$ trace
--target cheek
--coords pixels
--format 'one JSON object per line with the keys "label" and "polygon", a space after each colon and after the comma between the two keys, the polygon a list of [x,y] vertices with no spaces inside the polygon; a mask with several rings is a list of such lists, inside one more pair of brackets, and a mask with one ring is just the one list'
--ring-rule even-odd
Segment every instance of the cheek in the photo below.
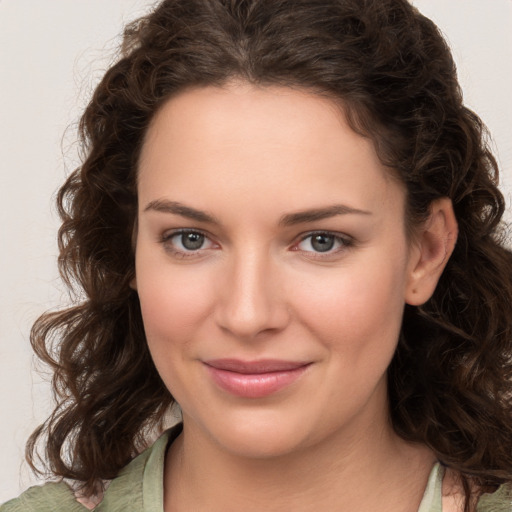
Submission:
{"label": "cheek", "polygon": [[211,299],[214,289],[207,277],[197,272],[186,271],[184,266],[176,271],[171,271],[168,265],[141,265],[137,278],[137,285],[147,343],[155,365],[163,381],[174,397],[180,403],[187,400],[190,385],[189,362],[198,353],[195,342],[198,330],[208,316],[211,305]]}
{"label": "cheek", "polygon": [[348,365],[385,364],[385,360],[392,356],[397,343],[401,325],[404,302],[403,292],[405,279],[404,264],[376,260],[340,269],[327,273],[321,279],[317,276],[294,290],[295,308],[309,330],[328,347],[331,352],[341,355],[344,362]]}
{"label": "cheek", "polygon": [[159,342],[171,343],[177,340],[186,341],[202,318],[207,315],[211,302],[210,297],[214,289],[208,278],[201,274],[189,272],[156,272],[157,267],[153,267],[154,270],[144,270],[140,272],[138,279],[138,291],[146,333],[150,343]]}

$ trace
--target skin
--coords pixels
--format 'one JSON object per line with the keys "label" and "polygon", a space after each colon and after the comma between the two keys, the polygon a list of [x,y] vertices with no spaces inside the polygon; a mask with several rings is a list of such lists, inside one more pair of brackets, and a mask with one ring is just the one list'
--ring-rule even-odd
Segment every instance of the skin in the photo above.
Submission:
{"label": "skin", "polygon": [[[183,410],[184,432],[169,450],[165,470],[165,511],[356,510],[417,511],[434,458],[426,448],[406,443],[396,436],[390,424],[387,403],[386,370],[396,348],[405,303],[421,304],[430,297],[453,247],[457,228],[449,200],[440,200],[433,204],[431,218],[409,241],[405,233],[405,190],[379,162],[371,141],[352,132],[335,103],[308,92],[281,87],[260,88],[235,81],[221,88],[208,87],[189,90],[170,99],[157,114],[149,128],[141,155],[138,187],[139,207],[134,288],[138,291],[150,351],[161,377]],[[245,360],[275,359],[308,362],[307,369],[293,384],[260,399],[235,396],[217,386],[204,365],[207,360],[230,357]],[[341,212],[318,220],[304,219],[289,226],[280,223],[284,216],[342,204]],[[202,245],[196,251],[185,248],[179,229],[195,230]],[[322,232],[334,246],[326,252],[319,252],[310,232]],[[183,208],[176,212],[176,203],[208,213],[216,222],[190,217]]]}

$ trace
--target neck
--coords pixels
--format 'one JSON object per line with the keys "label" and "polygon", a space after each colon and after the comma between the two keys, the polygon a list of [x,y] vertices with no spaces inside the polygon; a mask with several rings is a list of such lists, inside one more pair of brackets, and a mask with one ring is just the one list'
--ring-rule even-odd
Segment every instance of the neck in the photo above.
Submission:
{"label": "neck", "polygon": [[223,449],[210,439],[184,422],[184,432],[169,449],[166,467],[165,498],[165,512],[179,512],[187,510],[215,512],[219,511],[228,512],[242,510],[249,512],[292,510],[296,512],[323,511],[372,511],[414,512],[418,509],[434,459],[430,451],[419,445],[409,444],[396,436],[387,420],[377,428],[372,424],[363,431],[337,432],[320,443],[290,454],[266,458],[250,459],[238,456]]}

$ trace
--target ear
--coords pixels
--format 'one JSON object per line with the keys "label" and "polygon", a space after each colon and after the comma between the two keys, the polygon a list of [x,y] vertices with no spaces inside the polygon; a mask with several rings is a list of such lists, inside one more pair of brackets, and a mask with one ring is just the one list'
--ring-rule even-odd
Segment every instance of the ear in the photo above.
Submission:
{"label": "ear", "polygon": [[130,281],[129,286],[132,290],[137,291],[137,280],[135,275]]}
{"label": "ear", "polygon": [[428,301],[434,292],[440,277],[453,251],[457,239],[458,227],[451,200],[447,198],[441,198],[432,202],[430,215],[427,220],[417,231],[410,250],[408,274],[405,292],[405,303],[418,306]]}

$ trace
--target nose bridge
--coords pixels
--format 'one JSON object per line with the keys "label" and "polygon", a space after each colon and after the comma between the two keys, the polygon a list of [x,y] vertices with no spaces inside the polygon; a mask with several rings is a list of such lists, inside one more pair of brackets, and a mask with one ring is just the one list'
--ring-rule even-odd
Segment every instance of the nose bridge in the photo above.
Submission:
{"label": "nose bridge", "polygon": [[221,286],[225,287],[221,293],[222,299],[219,303],[218,317],[220,326],[238,337],[251,338],[264,331],[279,330],[287,324],[287,318],[286,305],[280,292],[279,273],[275,263],[269,254],[268,250],[261,247],[245,248],[233,253],[232,257],[226,263],[226,277]]}

